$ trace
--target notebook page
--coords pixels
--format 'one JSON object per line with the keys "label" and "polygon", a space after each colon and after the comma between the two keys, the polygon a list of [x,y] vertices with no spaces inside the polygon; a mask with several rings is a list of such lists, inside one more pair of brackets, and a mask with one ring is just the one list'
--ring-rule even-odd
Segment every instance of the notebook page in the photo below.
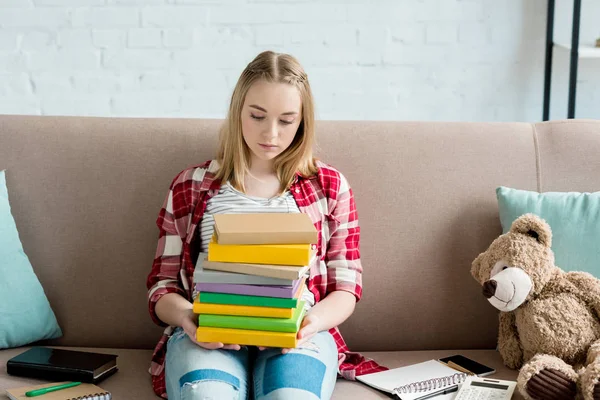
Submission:
{"label": "notebook page", "polygon": [[[435,360],[429,360],[429,361],[367,375],[357,376],[357,380],[375,388],[392,394],[393,389],[411,383],[449,376],[459,373],[459,372]],[[440,390],[438,389],[427,391],[422,391],[414,393],[405,393],[401,394],[402,400],[413,400]],[[455,393],[450,393],[447,398],[453,398]],[[447,388],[453,387],[449,385]],[[446,397],[438,397],[441,399]]]}

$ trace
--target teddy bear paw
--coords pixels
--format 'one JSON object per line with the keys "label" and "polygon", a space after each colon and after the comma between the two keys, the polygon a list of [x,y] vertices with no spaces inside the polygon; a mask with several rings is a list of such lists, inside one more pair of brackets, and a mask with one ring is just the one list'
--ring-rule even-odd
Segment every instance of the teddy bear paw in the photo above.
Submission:
{"label": "teddy bear paw", "polygon": [[548,369],[544,368],[532,377],[526,384],[526,392],[533,400],[574,400],[577,392],[576,382],[570,379],[567,375],[560,371],[553,369]]}

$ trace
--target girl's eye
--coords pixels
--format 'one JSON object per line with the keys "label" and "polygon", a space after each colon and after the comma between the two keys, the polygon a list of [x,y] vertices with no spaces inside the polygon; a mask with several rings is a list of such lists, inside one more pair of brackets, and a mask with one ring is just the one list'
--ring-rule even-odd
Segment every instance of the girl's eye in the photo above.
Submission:
{"label": "girl's eye", "polygon": [[280,120],[280,122],[284,124],[289,125],[293,123],[293,121]]}
{"label": "girl's eye", "polygon": [[253,114],[251,114],[251,118],[257,120],[263,120],[264,118],[264,116],[257,116]]}

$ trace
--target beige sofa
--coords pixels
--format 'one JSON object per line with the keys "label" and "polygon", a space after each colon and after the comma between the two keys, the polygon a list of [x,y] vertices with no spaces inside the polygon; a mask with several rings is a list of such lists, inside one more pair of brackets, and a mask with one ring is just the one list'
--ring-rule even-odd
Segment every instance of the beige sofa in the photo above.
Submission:
{"label": "beige sofa", "polygon": [[[342,122],[318,122],[318,155],[344,173],[354,188],[362,231],[361,251],[364,268],[364,295],[353,316],[340,328],[351,347],[391,368],[459,352],[497,368],[496,378],[515,379],[516,372],[504,368],[496,350],[497,314],[481,294],[481,289],[469,274],[471,261],[501,232],[494,189],[499,185],[539,191],[597,191],[600,186],[600,121],[573,120],[538,124],[510,123]],[[117,353],[120,371],[99,385],[113,392],[116,399],[153,399],[148,368],[152,350],[162,331],[152,323],[147,311],[145,280],[154,256],[158,230],[154,223],[172,177],[183,168],[210,158],[214,154],[218,120],[84,118],[0,116],[0,169],[6,169],[13,211],[24,247],[47,294],[65,335],[51,345]],[[388,397],[357,383],[338,380],[333,399],[375,399]],[[39,382],[6,375],[6,361],[27,348],[0,350],[0,389]]]}

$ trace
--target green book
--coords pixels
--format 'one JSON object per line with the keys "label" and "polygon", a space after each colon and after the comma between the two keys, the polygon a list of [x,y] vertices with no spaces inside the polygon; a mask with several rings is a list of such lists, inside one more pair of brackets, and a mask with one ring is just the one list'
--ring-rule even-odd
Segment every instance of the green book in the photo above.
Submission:
{"label": "green book", "polygon": [[283,308],[296,308],[299,299],[293,298],[283,298],[269,297],[245,295],[223,293],[201,292],[199,296],[199,302],[202,303],[223,304],[266,307]]}
{"label": "green book", "polygon": [[252,330],[284,332],[289,332],[293,333],[298,331],[305,313],[303,301],[299,301],[297,306],[294,310],[292,317],[283,319],[279,318],[241,316],[220,315],[200,314],[198,318],[198,326],[213,327]]}

